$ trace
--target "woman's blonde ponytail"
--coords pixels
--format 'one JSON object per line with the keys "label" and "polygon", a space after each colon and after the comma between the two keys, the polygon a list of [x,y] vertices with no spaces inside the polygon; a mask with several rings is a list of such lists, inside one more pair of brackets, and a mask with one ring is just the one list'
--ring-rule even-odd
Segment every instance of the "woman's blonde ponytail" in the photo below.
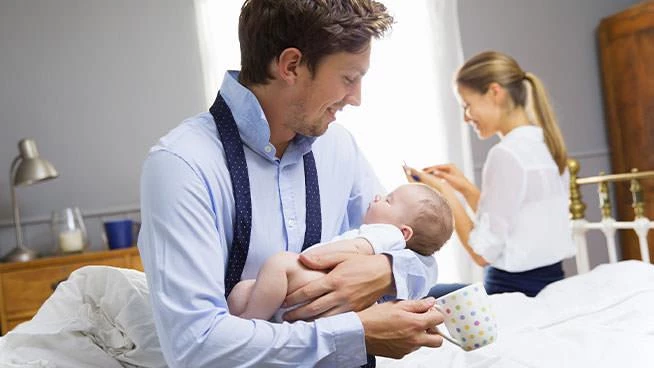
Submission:
{"label": "woman's blonde ponytail", "polygon": [[547,93],[542,83],[538,77],[528,72],[524,74],[525,79],[532,85],[532,99],[536,116],[537,124],[543,129],[545,142],[553,158],[559,169],[559,172],[562,174],[567,166],[567,152],[562,134],[558,125],[552,108],[548,98]]}

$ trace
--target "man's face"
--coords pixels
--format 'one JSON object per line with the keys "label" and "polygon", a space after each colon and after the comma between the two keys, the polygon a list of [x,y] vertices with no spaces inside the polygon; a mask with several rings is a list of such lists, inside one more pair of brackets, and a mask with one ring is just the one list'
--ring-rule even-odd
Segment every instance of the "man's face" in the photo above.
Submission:
{"label": "man's face", "polygon": [[366,224],[381,223],[394,225],[398,227],[409,222],[418,204],[419,199],[419,195],[414,189],[412,185],[403,185],[398,188],[386,196],[377,195],[370,204],[363,221]]}
{"label": "man's face", "polygon": [[297,97],[290,107],[285,123],[286,128],[300,134],[307,136],[321,136],[327,129],[329,124],[336,119],[336,113],[347,105],[359,106],[361,102],[361,86],[362,78],[368,69],[370,57],[370,45],[363,52],[354,54],[342,52],[327,56],[315,67],[313,77],[305,64],[298,68],[298,89],[295,94]]}

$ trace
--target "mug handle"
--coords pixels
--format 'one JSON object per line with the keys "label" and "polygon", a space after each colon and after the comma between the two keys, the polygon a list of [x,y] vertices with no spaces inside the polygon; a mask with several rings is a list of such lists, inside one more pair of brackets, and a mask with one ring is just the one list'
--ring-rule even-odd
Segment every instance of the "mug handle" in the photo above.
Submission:
{"label": "mug handle", "polygon": [[[440,335],[444,339],[453,344],[463,349],[463,348],[460,343],[445,334],[442,333],[438,328],[438,326],[435,326],[434,329],[436,334]],[[435,305],[431,307],[437,310],[442,314],[445,315],[441,309],[436,305]]]}
{"label": "mug handle", "polygon": [[435,332],[446,340],[455,345],[461,348],[462,348],[461,344],[452,338],[441,332],[438,328],[439,327],[435,327]]}

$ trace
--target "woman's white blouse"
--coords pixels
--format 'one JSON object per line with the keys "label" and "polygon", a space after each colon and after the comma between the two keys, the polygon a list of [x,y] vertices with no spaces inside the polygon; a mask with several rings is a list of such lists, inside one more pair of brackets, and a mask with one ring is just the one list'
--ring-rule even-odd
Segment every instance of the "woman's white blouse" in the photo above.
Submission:
{"label": "woman's white blouse", "polygon": [[552,264],[574,255],[575,251],[569,223],[568,210],[569,176],[567,170],[561,175],[544,141],[542,129],[535,126],[523,126],[514,129],[489,151],[483,170],[481,192],[474,227],[469,238],[469,243],[475,252],[484,258],[494,267],[511,272],[520,272]]}

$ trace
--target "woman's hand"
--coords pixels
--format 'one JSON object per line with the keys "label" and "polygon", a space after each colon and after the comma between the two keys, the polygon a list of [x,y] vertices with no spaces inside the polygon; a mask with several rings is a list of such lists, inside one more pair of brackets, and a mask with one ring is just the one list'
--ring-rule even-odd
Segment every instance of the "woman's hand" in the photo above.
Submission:
{"label": "woman's hand", "polygon": [[448,164],[436,165],[424,168],[423,171],[429,174],[431,174],[446,181],[456,190],[464,194],[468,191],[470,187],[474,187],[474,184],[471,183],[455,165],[450,163]]}
{"label": "woman's hand", "polygon": [[[407,177],[416,177],[415,182],[421,182],[439,191],[448,202],[452,210],[454,218],[455,230],[461,243],[472,258],[474,262],[481,266],[485,266],[489,263],[474,251],[468,243],[469,236],[473,226],[473,222],[467,214],[463,205],[458,199],[456,195],[456,188],[453,187],[448,180],[430,173],[436,171],[440,167],[448,167],[446,175],[459,183],[467,182],[469,184],[462,184],[462,186],[469,185],[471,189],[466,200],[475,212],[479,196],[479,191],[473,184],[468,181],[454,165],[438,165],[426,169],[422,172],[412,168],[405,168]],[[458,174],[462,179],[458,178]]]}
{"label": "woman's hand", "polygon": [[446,180],[439,178],[432,174],[409,167],[405,167],[405,171],[407,178],[410,182],[419,182],[427,185],[441,193],[447,200],[456,199],[455,190]]}
{"label": "woman's hand", "polygon": [[466,199],[471,208],[476,211],[480,193],[479,189],[463,175],[463,174],[455,165],[450,163],[450,164],[435,165],[423,169],[424,172],[444,180],[455,190],[461,193]]}

